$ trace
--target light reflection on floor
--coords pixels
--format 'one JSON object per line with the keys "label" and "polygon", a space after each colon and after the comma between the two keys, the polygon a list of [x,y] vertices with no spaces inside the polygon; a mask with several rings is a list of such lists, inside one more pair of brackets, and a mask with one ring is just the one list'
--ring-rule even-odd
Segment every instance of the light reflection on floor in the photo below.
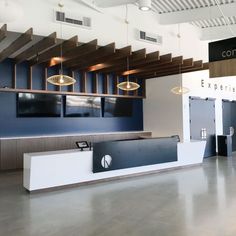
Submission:
{"label": "light reflection on floor", "polygon": [[127,235],[132,236],[193,236],[197,235],[218,236],[236,236],[236,177],[235,173],[236,163],[236,156],[232,158],[220,157],[207,159],[202,166],[129,179],[52,192],[29,195],[22,187],[22,176],[21,172],[0,174],[0,236],[57,235],[69,236],[73,235],[86,236],[123,236]]}

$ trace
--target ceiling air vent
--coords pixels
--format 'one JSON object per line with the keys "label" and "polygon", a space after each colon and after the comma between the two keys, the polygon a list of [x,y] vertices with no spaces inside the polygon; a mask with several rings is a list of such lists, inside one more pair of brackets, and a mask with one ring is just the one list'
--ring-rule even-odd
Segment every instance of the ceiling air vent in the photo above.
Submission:
{"label": "ceiling air vent", "polygon": [[142,41],[155,44],[162,44],[163,39],[162,36],[156,34],[150,33],[148,33],[144,31],[139,30],[138,32],[139,34],[138,38],[141,42]]}
{"label": "ceiling air vent", "polygon": [[55,18],[56,22],[63,22],[63,23],[71,25],[76,26],[87,28],[91,28],[91,18],[82,16],[78,16],[77,14],[71,12],[67,12],[55,11]]}

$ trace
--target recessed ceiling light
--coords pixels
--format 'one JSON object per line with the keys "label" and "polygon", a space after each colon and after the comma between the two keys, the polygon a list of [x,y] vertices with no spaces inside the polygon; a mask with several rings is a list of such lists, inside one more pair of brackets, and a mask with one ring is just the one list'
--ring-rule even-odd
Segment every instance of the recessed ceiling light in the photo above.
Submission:
{"label": "recessed ceiling light", "polygon": [[140,0],[138,1],[139,5],[139,9],[143,11],[149,11],[151,9],[151,5],[152,1],[150,0]]}

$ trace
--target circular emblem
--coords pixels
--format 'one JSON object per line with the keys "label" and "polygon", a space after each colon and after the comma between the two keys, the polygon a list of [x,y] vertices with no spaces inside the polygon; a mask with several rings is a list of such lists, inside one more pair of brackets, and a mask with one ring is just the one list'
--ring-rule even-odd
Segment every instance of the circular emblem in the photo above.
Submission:
{"label": "circular emblem", "polygon": [[107,169],[111,166],[112,162],[112,157],[110,155],[107,155],[103,156],[101,160],[101,164],[103,168]]}

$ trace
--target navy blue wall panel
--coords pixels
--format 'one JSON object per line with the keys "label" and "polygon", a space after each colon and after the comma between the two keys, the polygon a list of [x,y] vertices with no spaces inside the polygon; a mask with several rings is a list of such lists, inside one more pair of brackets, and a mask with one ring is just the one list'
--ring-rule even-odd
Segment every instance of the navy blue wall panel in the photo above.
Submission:
{"label": "navy blue wall panel", "polygon": [[[91,132],[135,131],[139,131],[143,130],[143,108],[142,99],[134,99],[133,113],[133,117],[101,118],[67,118],[63,117],[57,118],[16,118],[16,94],[12,93],[5,93],[3,91],[0,95],[0,137],[2,137],[36,135],[45,135],[82,133]],[[10,60],[7,60],[0,64],[0,87],[5,87],[3,86],[12,87],[12,80],[13,66]],[[17,88],[27,88],[27,79],[29,71],[29,68],[25,62],[17,66]],[[33,89],[42,89],[44,74],[44,69],[40,66],[35,66],[33,69]],[[48,70],[49,76],[54,74],[59,69],[54,67]],[[47,84],[50,90],[55,90],[55,86]],[[79,83],[75,85],[75,90],[80,90]],[[76,78],[81,78],[80,74],[76,72]],[[103,90],[100,86],[99,91]],[[88,76],[90,81],[92,79]]]}
{"label": "navy blue wall panel", "polygon": [[67,134],[91,132],[101,132],[124,131],[128,131],[143,130],[142,100],[138,99],[139,100],[134,99],[133,113],[133,117],[115,118],[67,118],[63,117],[57,118],[16,118],[16,94],[12,93],[0,93],[0,105],[1,109],[0,116],[0,137],[15,136],[35,135],[58,134]]}

